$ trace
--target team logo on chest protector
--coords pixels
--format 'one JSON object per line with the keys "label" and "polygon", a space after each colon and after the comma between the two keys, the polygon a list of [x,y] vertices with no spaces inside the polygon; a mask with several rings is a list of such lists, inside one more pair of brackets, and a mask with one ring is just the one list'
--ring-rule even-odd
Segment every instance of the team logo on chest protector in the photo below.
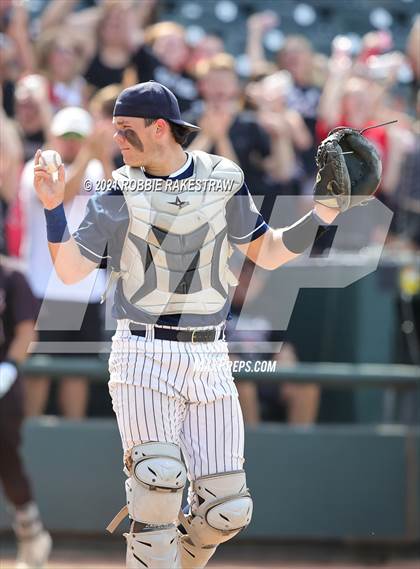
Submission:
{"label": "team logo on chest protector", "polygon": [[[194,314],[212,314],[222,309],[226,301],[229,285],[237,283],[228,266],[231,247],[228,242],[225,210],[227,202],[243,183],[243,174],[239,167],[227,159],[197,151],[192,153],[194,161],[194,173],[191,179],[233,180],[228,191],[184,191],[177,194],[165,191],[124,193],[130,217],[129,226],[122,252],[121,261],[122,289],[125,297],[133,306],[152,315],[189,313]],[[113,173],[115,179],[146,179],[142,169],[125,166]]]}
{"label": "team logo on chest protector", "polygon": [[179,196],[176,196],[175,201],[173,202],[167,202],[169,203],[178,207],[178,208],[182,208],[188,205],[190,205],[190,202],[186,201],[182,201]]}

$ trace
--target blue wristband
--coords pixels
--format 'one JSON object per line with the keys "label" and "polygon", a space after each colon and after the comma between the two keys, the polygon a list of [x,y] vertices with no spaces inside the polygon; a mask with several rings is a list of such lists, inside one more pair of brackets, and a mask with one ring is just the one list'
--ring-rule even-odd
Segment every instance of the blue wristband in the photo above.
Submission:
{"label": "blue wristband", "polygon": [[47,236],[48,242],[54,243],[67,242],[70,238],[70,234],[68,230],[66,217],[63,205],[62,203],[52,210],[44,209],[46,221],[47,232]]}

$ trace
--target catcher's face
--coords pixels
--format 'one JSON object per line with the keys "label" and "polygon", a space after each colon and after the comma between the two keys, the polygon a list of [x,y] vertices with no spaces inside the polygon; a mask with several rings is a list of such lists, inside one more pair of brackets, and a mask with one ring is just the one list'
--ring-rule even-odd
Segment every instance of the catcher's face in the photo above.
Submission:
{"label": "catcher's face", "polygon": [[163,125],[165,125],[165,121],[159,119],[150,125],[146,126],[145,119],[134,117],[114,117],[113,122],[115,129],[114,138],[120,149],[125,164],[135,167],[143,167],[147,168],[147,165],[154,161],[160,150],[163,142],[162,135]]}

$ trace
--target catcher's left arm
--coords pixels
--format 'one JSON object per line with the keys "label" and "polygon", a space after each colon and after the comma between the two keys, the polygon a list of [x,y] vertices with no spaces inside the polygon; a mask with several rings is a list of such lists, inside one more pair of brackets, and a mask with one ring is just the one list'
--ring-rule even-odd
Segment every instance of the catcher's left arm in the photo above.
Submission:
{"label": "catcher's left arm", "polygon": [[318,148],[316,159],[318,169],[314,191],[314,209],[290,227],[278,229],[271,228],[261,236],[248,244],[238,245],[239,249],[256,264],[266,269],[272,270],[297,257],[312,245],[317,234],[319,227],[331,224],[339,214],[352,207],[363,204],[372,198],[380,183],[382,168],[380,157],[375,147],[362,133],[354,129],[339,127],[330,132],[327,138],[322,141]]}

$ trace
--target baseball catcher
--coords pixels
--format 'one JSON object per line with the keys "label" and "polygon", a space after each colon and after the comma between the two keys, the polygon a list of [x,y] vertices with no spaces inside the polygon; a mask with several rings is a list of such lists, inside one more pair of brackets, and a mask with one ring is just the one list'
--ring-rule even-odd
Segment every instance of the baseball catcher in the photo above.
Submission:
{"label": "baseball catcher", "polygon": [[[224,329],[229,310],[229,286],[237,284],[228,264],[234,247],[258,265],[271,271],[311,248],[320,226],[328,226],[339,213],[372,197],[380,181],[381,167],[377,152],[361,133],[348,129],[336,129],[320,146],[317,159],[319,169],[313,210],[288,228],[272,229],[257,211],[239,166],[226,158],[199,151],[185,152],[182,145],[190,131],[198,128],[182,120],[177,100],[169,89],[153,81],[131,86],[120,94],[114,108],[115,138],[126,164],[113,173],[114,183],[110,191],[92,196],[83,222],[72,236],[68,230],[63,204],[65,181],[62,166],[56,182],[35,157],[34,186],[45,209],[49,247],[57,273],[65,283],[77,282],[96,269],[105,256],[116,281],[113,310],[117,323],[109,361],[110,379],[109,386],[124,451],[127,505],[110,530],[128,513],[132,523],[127,534],[127,568],[204,568],[218,546],[248,526],[252,515],[252,500],[244,470],[244,432],[242,415],[230,367]],[[188,507],[181,509],[183,489],[189,479]],[[206,181],[205,191],[188,191],[187,185]],[[209,191],[222,181],[230,182],[223,191]],[[158,191],[140,191],[149,185]]]}

